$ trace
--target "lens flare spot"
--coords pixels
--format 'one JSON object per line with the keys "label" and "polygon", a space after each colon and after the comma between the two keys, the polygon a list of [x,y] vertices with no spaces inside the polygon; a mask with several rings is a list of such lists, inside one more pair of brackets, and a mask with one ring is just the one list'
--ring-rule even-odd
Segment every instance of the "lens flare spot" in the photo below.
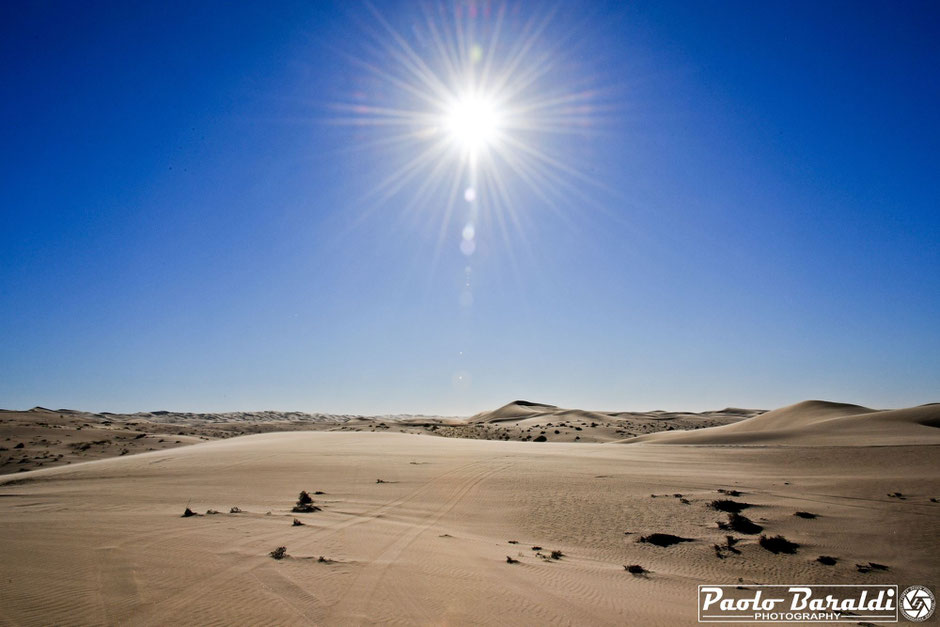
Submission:
{"label": "lens flare spot", "polygon": [[469,240],[463,239],[460,244],[460,249],[462,253],[466,256],[471,256],[475,252],[476,246],[474,240]]}
{"label": "lens flare spot", "polygon": [[475,237],[475,227],[471,224],[468,223],[462,230],[462,236],[464,240],[469,241],[473,240]]}
{"label": "lens flare spot", "polygon": [[458,390],[468,390],[473,382],[469,372],[465,371],[457,371],[452,378],[452,385]]}
{"label": "lens flare spot", "polygon": [[464,193],[464,198],[466,202],[471,203],[476,200],[476,190],[472,187],[468,187]]}

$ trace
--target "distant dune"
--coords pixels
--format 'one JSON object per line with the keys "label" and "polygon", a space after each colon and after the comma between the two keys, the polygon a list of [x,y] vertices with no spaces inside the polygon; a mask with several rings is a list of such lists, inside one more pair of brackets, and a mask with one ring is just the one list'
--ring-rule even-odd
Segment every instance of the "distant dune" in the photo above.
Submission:
{"label": "distant dune", "polygon": [[268,411],[213,413],[174,412],[161,410],[123,414],[37,407],[26,411],[0,410],[0,475],[184,446],[199,442],[259,433],[300,431],[395,432],[457,438],[547,443],[597,443],[780,446],[862,446],[936,443],[940,433],[940,403],[896,410],[877,410],[855,405],[823,401],[806,401],[771,411],[735,408],[701,412],[668,412],[588,411],[517,399],[499,408],[466,418],[413,415],[370,416]]}
{"label": "distant dune", "polygon": [[37,407],[26,411],[0,410],[0,475],[190,445],[197,442],[260,433],[288,431],[356,431],[426,434],[444,437],[511,441],[562,442],[608,442],[663,430],[696,429],[732,423],[759,414],[761,410],[728,409],[701,413],[671,412],[602,412],[560,408],[552,405],[520,400],[491,411],[468,418],[404,414],[371,416],[343,414],[267,411],[201,413],[160,410],[123,414]]}
{"label": "distant dune", "polygon": [[694,432],[677,431],[656,433],[623,440],[628,443],[685,444],[765,444],[811,446],[866,446],[940,444],[940,404],[930,404],[898,410],[877,410],[855,405],[814,400],[799,403],[758,415],[736,423]]}
{"label": "distant dune", "polygon": [[648,412],[608,411],[595,411],[563,408],[552,405],[522,400],[518,400],[491,411],[482,412],[467,419],[467,425],[496,431],[505,435],[505,439],[517,439],[526,440],[543,438],[547,441],[572,441],[595,442],[616,441],[629,436],[665,431],[700,429],[733,423],[763,413],[764,410],[732,408],[698,413],[657,411]]}

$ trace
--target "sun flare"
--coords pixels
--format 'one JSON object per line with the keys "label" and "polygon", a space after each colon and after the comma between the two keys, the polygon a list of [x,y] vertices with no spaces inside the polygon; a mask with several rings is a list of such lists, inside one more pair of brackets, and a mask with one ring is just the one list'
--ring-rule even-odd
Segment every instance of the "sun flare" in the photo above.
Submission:
{"label": "sun flare", "polygon": [[571,60],[573,36],[556,10],[521,11],[516,5],[498,0],[445,3],[418,12],[424,21],[404,21],[371,8],[371,25],[364,30],[365,38],[348,55],[363,72],[354,78],[349,101],[335,104],[337,122],[356,126],[356,147],[381,158],[380,173],[363,197],[377,208],[395,197],[402,199],[402,211],[415,217],[417,224],[432,224],[420,216],[432,216],[437,232],[433,259],[435,263],[452,224],[460,225],[459,250],[468,260],[476,253],[478,240],[499,235],[512,255],[539,207],[562,213],[573,195],[583,204],[582,184],[594,184],[579,159],[601,120],[602,91],[592,73]]}

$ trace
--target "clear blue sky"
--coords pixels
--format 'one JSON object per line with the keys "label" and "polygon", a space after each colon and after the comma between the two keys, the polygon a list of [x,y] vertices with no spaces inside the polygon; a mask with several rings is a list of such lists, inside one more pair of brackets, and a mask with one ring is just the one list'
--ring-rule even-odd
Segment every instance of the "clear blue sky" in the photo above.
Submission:
{"label": "clear blue sky", "polygon": [[[528,55],[551,54],[556,67],[532,87],[545,93],[591,92],[581,133],[526,135],[577,171],[547,197],[502,171],[513,191],[513,208],[492,206],[477,225],[473,256],[460,252],[462,218],[444,215],[437,195],[419,196],[421,177],[394,194],[369,194],[410,158],[408,147],[384,144],[382,126],[339,124],[337,104],[358,99],[376,107],[400,105],[401,94],[380,79],[397,71],[395,57],[382,52],[388,34],[366,6],[347,2],[19,2],[0,6],[0,260],[0,408],[47,406],[109,411],[276,409],[366,413],[405,412],[467,414],[519,398],[593,409],[708,409],[731,405],[768,408],[815,397],[891,408],[940,400],[940,5],[935,2],[714,2],[563,3]],[[429,15],[453,18],[454,4],[376,3],[377,11],[431,67],[438,61],[420,37]],[[545,10],[545,3],[510,3],[504,44]],[[463,22],[484,34],[493,15],[481,9]],[[472,303],[462,298],[468,265],[472,271]],[[518,221],[501,231],[500,212]]]}

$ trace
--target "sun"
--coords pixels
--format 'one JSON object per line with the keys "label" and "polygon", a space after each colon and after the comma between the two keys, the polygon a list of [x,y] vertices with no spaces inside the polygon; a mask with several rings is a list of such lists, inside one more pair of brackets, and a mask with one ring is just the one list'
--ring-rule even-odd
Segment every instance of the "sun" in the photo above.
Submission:
{"label": "sun", "polygon": [[461,151],[470,155],[475,155],[493,144],[498,138],[503,117],[495,100],[482,95],[466,95],[453,99],[446,108],[443,118],[443,126],[450,138]]}

